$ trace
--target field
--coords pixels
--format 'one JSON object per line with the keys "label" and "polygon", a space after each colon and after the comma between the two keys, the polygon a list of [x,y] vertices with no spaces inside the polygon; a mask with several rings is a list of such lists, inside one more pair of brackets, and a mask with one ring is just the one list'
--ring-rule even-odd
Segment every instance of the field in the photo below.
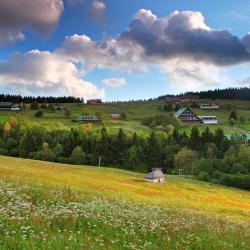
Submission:
{"label": "field", "polygon": [[[104,124],[109,131],[117,131],[120,127],[127,131],[136,132],[142,135],[147,135],[151,130],[150,128],[142,125],[142,119],[157,114],[163,114],[161,108],[165,103],[162,101],[144,101],[146,102],[115,103],[96,105],[74,104],[66,104],[66,108],[71,111],[71,116],[67,118],[64,114],[64,110],[58,111],[43,110],[45,115],[41,118],[36,118],[34,115],[36,111],[30,110],[18,112],[14,111],[0,111],[0,122],[3,122],[7,120],[12,116],[16,117],[20,120],[30,125],[37,125],[52,128],[54,127],[67,128],[79,126],[78,122],[72,122],[73,119],[77,120],[81,114],[87,113],[90,114],[94,114],[98,112],[102,114],[103,122],[100,124],[94,124],[93,129],[100,129]],[[209,125],[212,131],[219,127],[223,129],[225,133],[241,133],[239,132],[248,133],[250,130],[250,101],[220,100],[215,100],[221,106],[220,110],[205,111],[195,107],[193,110],[197,115],[216,115],[220,125]],[[228,122],[228,117],[231,111],[234,107],[236,108],[239,116],[243,116],[245,120],[244,124],[238,123],[231,127]],[[128,116],[126,120],[112,120],[109,116],[110,113],[120,113],[125,112]],[[185,131],[189,133],[192,127],[184,124],[180,129],[180,131]],[[201,103],[211,102],[211,100],[200,100]],[[205,126],[199,126],[202,130]],[[181,104],[185,106],[189,104]]]}
{"label": "field", "polygon": [[74,166],[30,160],[0,156],[0,249],[249,249],[250,243],[250,192],[201,182],[188,178],[167,175],[165,184],[153,184],[145,182],[142,174],[115,169],[81,166]]}

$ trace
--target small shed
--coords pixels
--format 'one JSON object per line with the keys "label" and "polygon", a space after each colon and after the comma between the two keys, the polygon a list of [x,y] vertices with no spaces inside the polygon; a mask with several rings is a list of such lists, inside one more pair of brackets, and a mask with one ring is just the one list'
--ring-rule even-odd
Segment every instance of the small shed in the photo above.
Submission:
{"label": "small shed", "polygon": [[165,181],[165,177],[163,173],[161,168],[152,168],[152,171],[145,176],[144,179],[147,181],[155,183],[164,183]]}
{"label": "small shed", "polygon": [[113,119],[121,119],[121,115],[119,114],[110,114],[110,117]]}

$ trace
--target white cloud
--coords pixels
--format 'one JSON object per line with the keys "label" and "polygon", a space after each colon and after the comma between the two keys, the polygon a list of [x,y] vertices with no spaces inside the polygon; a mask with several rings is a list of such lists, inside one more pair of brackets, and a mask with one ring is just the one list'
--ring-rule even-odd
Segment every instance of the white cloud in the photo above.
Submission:
{"label": "white cloud", "polygon": [[110,87],[119,88],[125,85],[126,85],[126,80],[123,78],[107,78],[109,79],[104,79],[103,78],[102,83],[105,85]]}
{"label": "white cloud", "polygon": [[64,60],[57,55],[46,51],[33,50],[23,54],[18,53],[11,56],[8,62],[0,62],[0,84],[1,88],[13,92],[17,89],[21,90],[26,94],[55,95],[65,95],[69,96],[72,95],[87,98],[104,97],[105,93],[103,89],[98,89],[93,83],[82,80],[79,76],[76,66],[72,63]]}
{"label": "white cloud", "polygon": [[89,8],[89,14],[92,19],[98,23],[100,23],[104,22],[105,18],[106,5],[104,1],[98,0],[92,0],[92,2]]}

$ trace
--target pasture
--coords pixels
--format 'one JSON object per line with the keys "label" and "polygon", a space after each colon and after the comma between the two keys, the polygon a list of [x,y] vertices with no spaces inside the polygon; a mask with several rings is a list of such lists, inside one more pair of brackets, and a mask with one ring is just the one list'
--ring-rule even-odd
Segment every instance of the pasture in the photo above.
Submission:
{"label": "pasture", "polygon": [[[124,102],[120,103],[110,103],[98,105],[74,104],[65,104],[65,106],[71,113],[69,117],[66,118],[63,110],[52,111],[48,109],[43,109],[44,115],[40,118],[36,118],[34,115],[36,111],[34,110],[27,110],[18,112],[16,111],[0,111],[0,122],[4,122],[9,119],[9,117],[14,116],[22,122],[31,126],[43,126],[49,128],[65,128],[67,129],[81,125],[73,120],[77,120],[81,114],[92,114],[99,113],[102,117],[102,123],[93,125],[93,129],[99,129],[104,126],[111,131],[116,131],[120,128],[122,128],[126,131],[133,132],[143,135],[147,135],[151,130],[150,128],[142,125],[142,120],[153,115],[162,114],[164,113],[162,109],[165,101],[159,100],[154,101],[150,101],[132,102],[128,103]],[[250,101],[220,100],[213,101],[209,100],[200,100],[198,103],[215,102],[221,106],[221,109],[217,110],[202,110],[198,108],[191,108],[198,115],[216,115],[220,124],[217,125],[208,125],[212,131],[219,127],[223,129],[226,134],[231,133],[248,133],[250,130]],[[233,108],[236,108],[239,117],[241,116],[245,118],[245,122],[243,123],[238,122],[233,126],[229,126],[228,117]],[[127,120],[112,120],[109,116],[110,113],[123,113],[124,111],[127,115]],[[190,132],[192,126],[188,125],[181,125],[180,131]],[[201,130],[206,126],[198,125]],[[191,105],[186,103],[181,106]]]}
{"label": "pasture", "polygon": [[249,249],[250,241],[250,192],[201,182],[188,178],[167,175],[165,184],[154,184],[145,182],[142,174],[116,169],[67,165],[0,156],[0,249],[7,249]]}

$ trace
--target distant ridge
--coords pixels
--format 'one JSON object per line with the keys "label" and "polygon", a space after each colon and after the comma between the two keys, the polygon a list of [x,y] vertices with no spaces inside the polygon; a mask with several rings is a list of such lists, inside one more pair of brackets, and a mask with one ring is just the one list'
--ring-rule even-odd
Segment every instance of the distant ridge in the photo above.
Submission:
{"label": "distant ridge", "polygon": [[[238,88],[233,88],[217,89],[204,91],[190,92],[186,92],[185,94],[188,94],[197,95],[201,98],[199,99],[225,99],[250,100],[250,88],[248,87],[240,87]],[[162,95],[164,96],[160,96],[156,99],[164,99],[168,96],[179,96],[177,95]],[[184,95],[184,94],[180,94],[180,95]]]}

